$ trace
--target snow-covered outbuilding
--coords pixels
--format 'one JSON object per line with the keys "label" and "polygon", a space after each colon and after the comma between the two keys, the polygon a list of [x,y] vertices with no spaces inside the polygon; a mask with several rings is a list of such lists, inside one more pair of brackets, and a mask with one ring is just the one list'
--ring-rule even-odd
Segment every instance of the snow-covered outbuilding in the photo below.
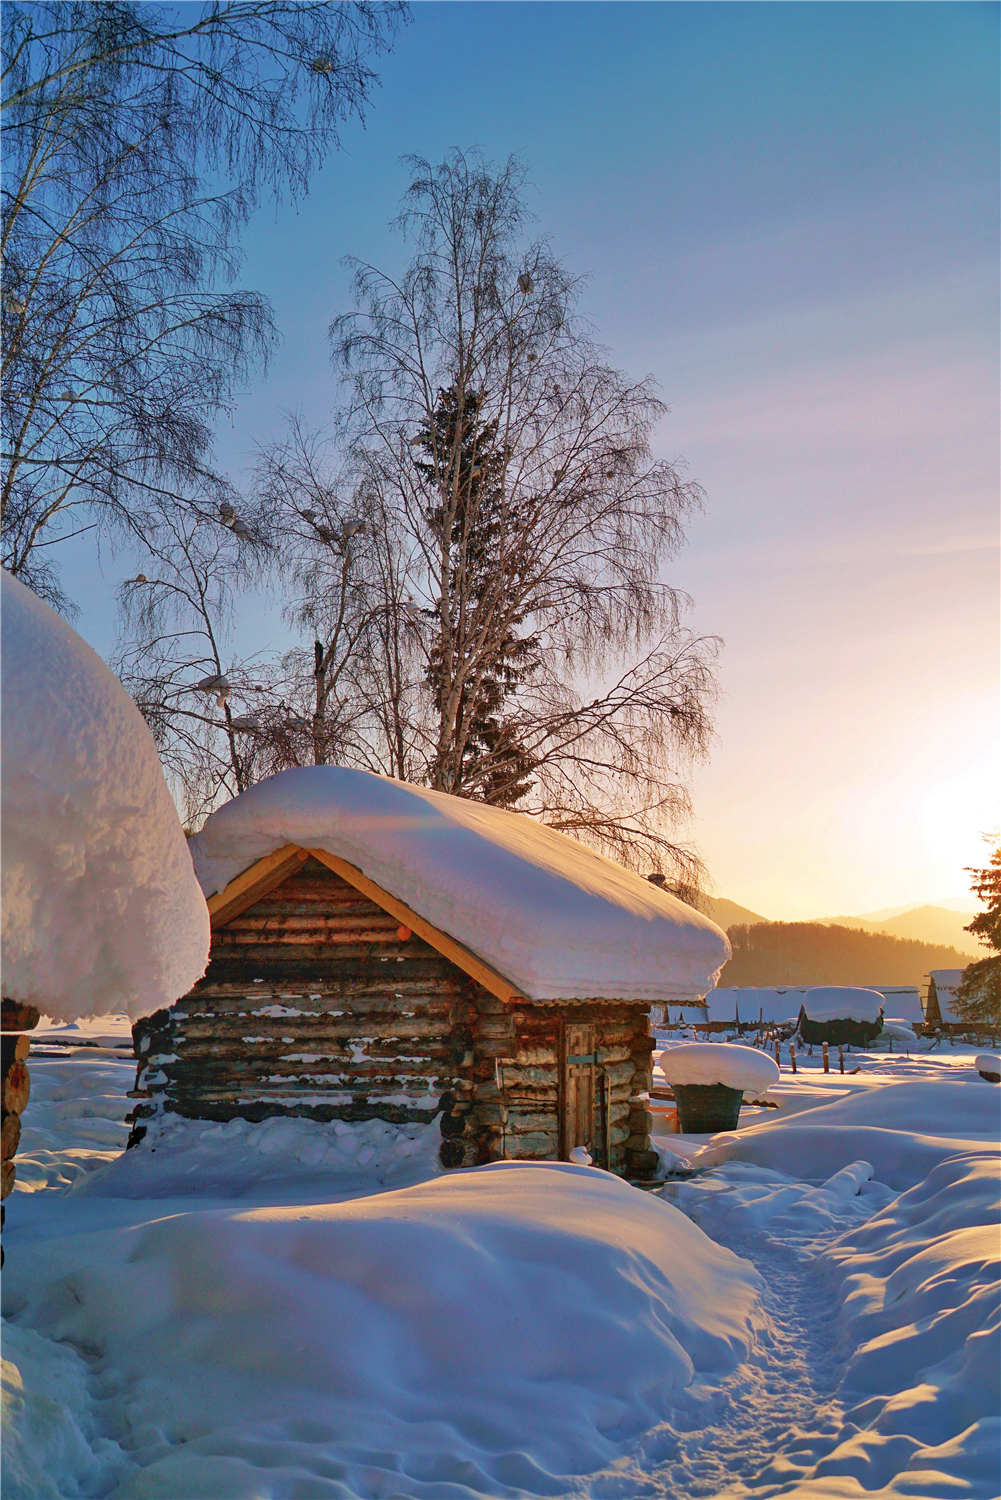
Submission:
{"label": "snow-covered outbuilding", "polygon": [[187,996],[135,1029],[151,1103],[196,1118],[260,1118],[287,1113],[327,1120],[427,1121],[440,1111],[443,1164],[457,1167],[498,1159],[565,1159],[579,1145],[618,1174],[639,1175],[655,1166],[644,1099],[652,1073],[648,1010],[668,997],[704,995],[730,954],[726,935],[707,918],[640,877],[531,818],[355,770],[329,766],[292,769],[259,784],[215,812],[189,846],[212,920],[212,952],[207,974]]}
{"label": "snow-covered outbuilding", "polygon": [[963,1021],[954,1008],[955,994],[962,982],[965,969],[944,969],[930,972],[923,980],[921,990],[921,1003],[925,1021],[928,1026],[947,1031],[968,1028],[969,1023]]}
{"label": "snow-covered outbuilding", "polygon": [[818,986],[807,989],[802,997],[798,1029],[802,1040],[809,1045],[824,1043],[865,1046],[879,1035],[883,1024],[883,997],[880,992],[859,987],[841,986]]}

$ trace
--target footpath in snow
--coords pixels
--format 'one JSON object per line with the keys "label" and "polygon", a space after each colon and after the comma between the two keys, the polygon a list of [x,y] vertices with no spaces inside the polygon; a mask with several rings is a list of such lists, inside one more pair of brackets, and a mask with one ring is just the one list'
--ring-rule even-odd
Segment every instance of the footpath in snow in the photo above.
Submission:
{"label": "footpath in snow", "polygon": [[108,1020],[49,1035],[48,1055],[34,1054],[15,1193],[8,1203],[4,1296],[5,1500],[84,1496],[184,1500],[413,1497],[423,1500],[550,1496],[616,1500],[694,1496],[994,1497],[998,1495],[998,1129],[1001,1089],[979,1077],[970,1048],[919,1056],[849,1055],[859,1074],[820,1074],[818,1057],[767,1091],[779,1108],[747,1107],[738,1131],[709,1139],[666,1136],[658,1143],[671,1174],[655,1193],[643,1194],[593,1168],[507,1164],[450,1175],[436,1168],[434,1126],[410,1130],[374,1124],[341,1130],[307,1121],[175,1123],[124,1155],[126,1092],[135,1078],[124,1026]]}

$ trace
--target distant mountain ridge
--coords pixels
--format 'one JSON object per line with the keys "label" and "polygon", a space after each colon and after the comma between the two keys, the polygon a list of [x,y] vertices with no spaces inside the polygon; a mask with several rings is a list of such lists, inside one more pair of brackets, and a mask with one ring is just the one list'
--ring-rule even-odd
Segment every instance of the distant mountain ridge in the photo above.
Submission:
{"label": "distant mountain ridge", "polygon": [[[965,898],[945,898],[954,904],[948,906],[933,904],[904,906],[856,915],[841,914],[808,920],[815,925],[833,926],[887,935],[938,947],[948,947],[967,957],[984,957],[985,951],[972,935],[964,930],[977,908],[974,902]],[[725,930],[738,925],[747,926],[769,923],[773,921],[726,898],[702,897],[699,907]]]}
{"label": "distant mountain ridge", "polygon": [[874,933],[883,932],[895,937],[936,945],[949,946],[970,957],[984,957],[985,951],[972,935],[964,930],[971,918],[970,914],[930,905],[907,908],[892,917],[839,915],[817,919],[824,924],[855,928]]}
{"label": "distant mountain ridge", "polygon": [[965,968],[965,956],[948,945],[934,945],[859,928],[857,924],[852,927],[814,922],[735,924],[728,930],[734,956],[722,969],[719,986],[842,985],[919,986],[923,975],[936,968]]}

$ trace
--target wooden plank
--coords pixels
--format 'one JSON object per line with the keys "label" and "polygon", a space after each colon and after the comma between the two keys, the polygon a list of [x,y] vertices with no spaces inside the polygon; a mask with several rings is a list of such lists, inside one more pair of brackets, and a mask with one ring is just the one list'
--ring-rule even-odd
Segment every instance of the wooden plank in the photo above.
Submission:
{"label": "wooden plank", "polygon": [[217,893],[208,899],[211,927],[218,927],[245,910],[263,895],[276,887],[309,855],[296,844],[287,844],[258,861],[228,884],[222,892]]}
{"label": "wooden plank", "polygon": [[387,892],[350,863],[321,849],[311,849],[309,853],[392,915],[404,926],[420,937],[500,1000],[507,1002],[527,1003],[524,996],[504,977],[463,945],[436,927],[403,902]]}

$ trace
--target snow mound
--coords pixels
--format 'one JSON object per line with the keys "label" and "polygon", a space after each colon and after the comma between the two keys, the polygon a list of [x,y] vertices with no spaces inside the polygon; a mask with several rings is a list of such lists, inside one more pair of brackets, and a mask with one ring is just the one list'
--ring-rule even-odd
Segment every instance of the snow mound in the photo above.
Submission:
{"label": "snow mound", "polygon": [[527,997],[538,1000],[586,998],[629,999],[651,1002],[705,995],[731,953],[726,935],[702,914],[582,844],[526,816],[349,768],[311,766],[286,771],[259,783],[211,814],[190,849],[206,897],[214,894],[264,856],[287,843],[324,850],[342,858],[492,965]]}
{"label": "snow mound", "polygon": [[64,1022],[123,1008],[134,1018],[175,1002],[205,970],[209,944],[208,917],[152,738],[136,707],[105,664],[62,619],[6,572],[2,580],[2,729],[3,943],[4,993]]}
{"label": "snow mound", "polygon": [[577,1476],[616,1460],[629,1440],[682,1408],[686,1426],[699,1406],[698,1378],[729,1373],[747,1356],[761,1281],[751,1265],[711,1241],[679,1211],[592,1167],[498,1163],[417,1186],[335,1204],[174,1214],[131,1231],[91,1236],[79,1268],[24,1295],[18,1315],[49,1337],[95,1354],[116,1376],[103,1390],[103,1416],[142,1471],[115,1491],[116,1500],[202,1495],[321,1494],[480,1497],[565,1494]]}
{"label": "snow mound", "polygon": [[966,1081],[924,1079],[875,1087],[833,1097],[832,1101],[730,1134],[719,1134],[692,1159],[699,1168],[729,1161],[743,1161],[781,1170],[792,1163],[800,1177],[821,1181],[860,1157],[872,1163],[878,1180],[898,1190],[908,1189],[957,1151],[997,1141],[1001,1116],[1001,1092],[985,1088],[974,1075]]}
{"label": "snow mound", "polygon": [[997,1419],[1001,1404],[997,1342],[1001,1316],[1001,1258],[997,1226],[1001,1208],[1001,1170],[997,1154],[957,1155],[937,1166],[924,1181],[899,1197],[862,1227],[841,1237],[826,1253],[844,1278],[842,1317],[856,1347],[845,1375],[842,1400],[853,1392],[860,1404],[845,1415],[864,1429],[854,1467],[837,1464],[839,1449],[832,1455],[831,1472],[854,1473],[866,1490],[874,1487],[861,1460],[879,1461],[879,1449],[894,1445],[902,1474],[897,1488],[901,1494],[961,1493],[958,1487],[917,1489],[918,1474],[943,1462],[948,1473],[965,1457],[962,1493],[997,1494]]}
{"label": "snow mound", "polygon": [[879,1020],[884,1001],[883,995],[875,990],[845,986],[820,986],[808,988],[802,995],[802,1005],[808,1019],[815,1022],[838,1020],[850,1020],[858,1022],[874,1022]]}
{"label": "snow mound", "polygon": [[993,1080],[1001,1075],[1001,1057],[991,1054],[979,1054],[975,1060],[975,1065],[980,1075],[986,1075]]}
{"label": "snow mound", "polygon": [[694,1042],[669,1048],[660,1053],[658,1060],[665,1077],[671,1085],[708,1085],[721,1084],[734,1089],[748,1091],[763,1091],[780,1080],[780,1069],[773,1059],[764,1052],[738,1044]]}

